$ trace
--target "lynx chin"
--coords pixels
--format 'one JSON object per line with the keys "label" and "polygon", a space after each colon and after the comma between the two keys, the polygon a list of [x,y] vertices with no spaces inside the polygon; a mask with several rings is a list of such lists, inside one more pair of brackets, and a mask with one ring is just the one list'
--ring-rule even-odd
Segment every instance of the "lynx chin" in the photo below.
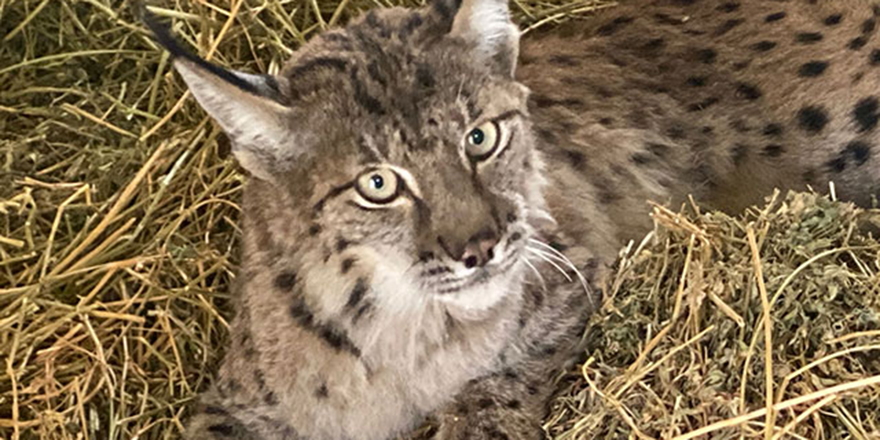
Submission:
{"label": "lynx chin", "polygon": [[864,0],[650,0],[625,2],[594,17],[521,37],[504,0],[431,0],[423,9],[374,9],[345,27],[324,32],[297,51],[279,75],[244,73],[213,66],[184,49],[154,17],[144,16],[159,42],[174,55],[174,66],[197,100],[230,137],[236,159],[249,174],[243,197],[243,252],[230,345],[216,380],[187,424],[187,439],[387,440],[432,419],[437,439],[539,439],[556,372],[577,358],[585,320],[600,301],[602,282],[621,245],[649,231],[648,200],[676,205],[691,195],[711,207],[735,213],[775,189],[824,189],[833,180],[839,196],[865,205],[878,193],[880,97],[880,48],[876,28],[880,5]]}

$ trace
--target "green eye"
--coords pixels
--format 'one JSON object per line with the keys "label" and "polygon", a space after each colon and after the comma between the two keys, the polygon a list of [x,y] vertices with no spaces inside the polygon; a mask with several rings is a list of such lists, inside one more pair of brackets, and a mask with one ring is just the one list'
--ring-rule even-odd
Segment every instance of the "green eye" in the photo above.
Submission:
{"label": "green eye", "polygon": [[490,121],[484,123],[470,131],[467,135],[465,141],[465,147],[467,155],[474,160],[484,160],[490,157],[497,148],[500,141],[499,126],[494,122]]}
{"label": "green eye", "polygon": [[388,169],[373,169],[363,174],[357,179],[356,186],[357,191],[363,198],[372,203],[379,204],[383,204],[391,202],[399,195],[399,182],[397,174]]}

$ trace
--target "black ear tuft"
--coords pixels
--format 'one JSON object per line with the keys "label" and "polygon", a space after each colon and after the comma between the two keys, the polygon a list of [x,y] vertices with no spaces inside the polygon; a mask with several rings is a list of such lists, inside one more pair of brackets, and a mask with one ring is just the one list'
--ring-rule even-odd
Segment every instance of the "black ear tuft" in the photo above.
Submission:
{"label": "black ear tuft", "polygon": [[141,19],[152,32],[154,40],[167,50],[173,57],[180,58],[195,64],[214,75],[247,92],[257,95],[264,95],[263,91],[258,89],[254,83],[246,81],[242,78],[223,68],[215,65],[205,60],[184,48],[173,34],[170,28],[167,24],[163,23],[142,4],[137,0],[134,5]]}

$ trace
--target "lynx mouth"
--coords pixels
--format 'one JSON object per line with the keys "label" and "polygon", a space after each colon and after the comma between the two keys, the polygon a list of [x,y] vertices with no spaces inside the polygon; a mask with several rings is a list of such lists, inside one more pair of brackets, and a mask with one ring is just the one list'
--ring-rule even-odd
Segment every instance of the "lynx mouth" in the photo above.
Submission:
{"label": "lynx mouth", "polygon": [[440,266],[424,271],[427,276],[435,275],[437,279],[426,280],[426,287],[431,291],[439,295],[448,295],[456,293],[485,284],[497,278],[507,276],[521,260],[521,251],[517,249],[512,249],[496,263],[492,263],[482,267],[468,269],[466,273],[460,274],[445,266]]}

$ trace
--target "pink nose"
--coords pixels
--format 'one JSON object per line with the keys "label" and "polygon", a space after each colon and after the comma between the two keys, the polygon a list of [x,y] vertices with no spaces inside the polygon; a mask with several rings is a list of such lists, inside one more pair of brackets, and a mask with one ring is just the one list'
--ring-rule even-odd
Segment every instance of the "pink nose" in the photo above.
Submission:
{"label": "pink nose", "polygon": [[483,266],[489,262],[494,256],[494,246],[498,244],[494,234],[490,237],[474,237],[467,243],[459,260],[463,262],[466,268],[473,268],[479,266]]}

